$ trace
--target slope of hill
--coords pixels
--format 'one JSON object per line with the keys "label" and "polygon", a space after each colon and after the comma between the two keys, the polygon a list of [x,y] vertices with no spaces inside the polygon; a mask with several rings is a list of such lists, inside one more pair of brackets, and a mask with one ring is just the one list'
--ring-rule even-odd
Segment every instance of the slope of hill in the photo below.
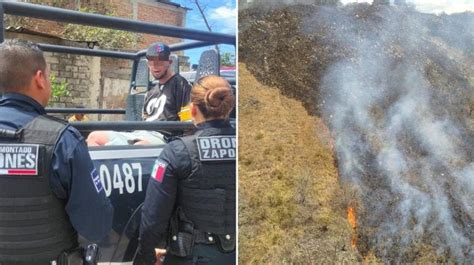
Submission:
{"label": "slope of hill", "polygon": [[[474,122],[474,13],[438,16],[420,13],[408,7],[360,4],[346,6],[330,7],[311,5],[280,6],[274,9],[249,9],[239,13],[239,57],[261,84],[273,86],[284,95],[298,100],[310,114],[321,118],[329,128],[333,138],[335,159],[338,174],[333,189],[336,205],[330,213],[341,216],[349,203],[356,212],[357,237],[353,239],[360,255],[387,263],[451,263],[470,264],[474,262],[474,181]],[[271,260],[261,254],[279,257],[274,253],[286,249],[267,239],[273,237],[286,243],[296,236],[292,231],[318,224],[313,220],[293,226],[272,225],[274,220],[297,220],[292,207],[278,207],[284,202],[289,205],[296,193],[286,181],[274,183],[272,176],[279,176],[282,168],[287,169],[280,163],[290,158],[275,155],[270,148],[261,150],[258,141],[268,139],[276,147],[286,144],[281,150],[299,150],[302,165],[313,165],[314,155],[306,154],[315,150],[312,139],[299,146],[279,137],[266,137],[273,131],[258,131],[246,132],[242,129],[243,135],[249,134],[251,144],[241,145],[241,176],[253,170],[247,166],[262,158],[265,171],[260,170],[248,185],[262,186],[276,194],[288,193],[285,197],[262,204],[265,197],[259,196],[256,204],[245,191],[241,215],[254,217],[265,213],[265,218],[242,220],[243,240],[266,224],[273,229],[263,229],[270,234],[258,243],[242,242],[241,252],[261,253],[250,257]],[[293,115],[288,123],[280,123],[279,119],[287,117],[279,111],[259,118],[258,106],[269,100],[273,109],[282,97],[268,96],[263,99],[255,97],[254,101],[241,102],[241,125],[250,122],[284,132],[298,128],[301,115]],[[298,135],[290,139],[307,139],[302,129],[297,129]],[[240,85],[241,94],[254,93],[253,89]],[[313,234],[313,242],[327,242],[319,234]],[[315,132],[324,128],[314,119]],[[318,198],[319,192],[308,192],[308,196]],[[290,107],[287,112],[294,114],[295,107]],[[306,248],[310,252],[320,244]],[[255,111],[251,116],[245,108]],[[307,245],[302,243],[299,248],[305,249]]]}
{"label": "slope of hill", "polygon": [[[474,85],[474,13],[468,13],[439,16],[423,14],[407,8],[384,6],[373,6],[366,4],[355,4],[341,8],[310,5],[285,6],[275,9],[252,8],[239,12],[239,60],[245,63],[261,83],[278,87],[286,95],[300,100],[311,114],[319,115],[324,107],[321,95],[323,78],[334,64],[342,60],[349,60],[356,62],[366,55],[381,58],[392,63],[390,71],[394,70],[408,58],[418,62],[416,66],[429,77],[427,81],[450,101],[453,112],[465,114],[474,112],[474,94],[470,91]],[[452,93],[454,89],[462,92]],[[387,71],[387,80],[391,81]],[[401,77],[394,75],[393,79]]]}
{"label": "slope of hill", "polygon": [[247,70],[243,63],[239,67],[239,223],[239,264],[307,264],[311,261],[315,263],[334,262],[356,262],[356,254],[351,247],[351,229],[346,217],[347,200],[338,183],[337,172],[332,154],[328,131],[318,117],[310,117],[300,102],[283,96],[277,89],[261,85]]}

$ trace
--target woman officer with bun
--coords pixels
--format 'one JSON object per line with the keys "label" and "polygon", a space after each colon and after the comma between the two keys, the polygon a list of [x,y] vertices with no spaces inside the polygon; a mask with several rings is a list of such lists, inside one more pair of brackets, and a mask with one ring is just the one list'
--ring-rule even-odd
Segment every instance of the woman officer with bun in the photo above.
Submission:
{"label": "woman officer with bun", "polygon": [[193,135],[182,137],[169,143],[164,149],[155,163],[148,186],[141,219],[139,249],[133,264],[156,264],[155,248],[166,249],[165,264],[235,264],[236,220],[236,146],[235,130],[229,122],[228,117],[235,104],[235,99],[229,84],[225,79],[217,76],[206,76],[195,82],[191,92],[191,113],[196,129]]}

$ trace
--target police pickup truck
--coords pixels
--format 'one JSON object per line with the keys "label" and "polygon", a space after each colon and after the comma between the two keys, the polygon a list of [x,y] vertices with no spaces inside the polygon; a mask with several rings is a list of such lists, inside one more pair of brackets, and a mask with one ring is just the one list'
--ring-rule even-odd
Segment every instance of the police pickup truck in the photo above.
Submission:
{"label": "police pickup truck", "polygon": [[[155,159],[163,149],[164,145],[144,146],[131,145],[127,146],[112,146],[90,147],[90,155],[98,172],[106,194],[110,199],[115,209],[114,216],[113,229],[105,239],[99,244],[100,250],[99,264],[130,264],[136,252],[138,244],[138,230],[140,222],[140,212],[144,199],[147,186]],[[39,44],[41,49],[48,52],[126,59],[133,60],[130,89],[125,110],[88,109],[84,108],[56,109],[50,108],[46,111],[51,114],[63,113],[125,114],[125,120],[120,122],[90,122],[70,123],[85,135],[94,130],[114,130],[118,131],[135,130],[151,130],[165,132],[169,134],[190,130],[194,127],[190,122],[141,122],[141,114],[145,92],[153,85],[150,76],[144,49],[135,53],[61,46],[46,44]],[[235,45],[235,36],[226,34],[214,33],[120,18],[80,12],[52,7],[18,2],[2,2],[0,4],[0,27],[3,28],[4,14],[16,15],[55,21],[110,28],[142,33],[173,37],[183,39],[181,43],[169,45],[172,52],[218,44]],[[219,74],[219,56],[215,50],[209,50],[202,53],[197,71],[190,81],[209,74]],[[178,61],[177,56],[172,56],[174,71],[178,73]],[[235,77],[226,77],[231,84],[235,86]],[[4,41],[4,30],[0,34],[0,42]]]}

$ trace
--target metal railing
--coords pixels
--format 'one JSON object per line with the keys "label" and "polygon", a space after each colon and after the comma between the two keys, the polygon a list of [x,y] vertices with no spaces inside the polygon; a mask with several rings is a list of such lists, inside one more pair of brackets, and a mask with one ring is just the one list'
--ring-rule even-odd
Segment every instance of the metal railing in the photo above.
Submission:
{"label": "metal railing", "polygon": [[[0,17],[3,22],[3,13],[19,16],[24,16],[54,21],[93,26],[129,31],[139,33],[144,33],[186,39],[203,41],[212,43],[216,43],[235,45],[235,36],[227,34],[196,30],[174,26],[133,20],[103,15],[86,13],[53,7],[19,2],[0,2],[3,8],[3,12],[0,11]],[[3,43],[4,36],[2,32],[0,39]]]}
{"label": "metal railing", "polygon": [[155,121],[151,122],[137,121],[121,121],[115,122],[93,121],[89,121],[87,122],[71,122],[72,126],[81,131],[106,130],[124,131],[141,130],[150,130],[157,131],[161,130],[166,131],[179,131],[186,130],[194,128],[194,125],[190,122],[168,121]]}
{"label": "metal railing", "polygon": [[[4,41],[5,36],[4,17],[5,14],[35,18],[61,22],[115,29],[133,32],[180,38],[193,41],[184,41],[180,43],[173,44],[169,46],[171,51],[181,51],[189,49],[203,47],[218,44],[227,44],[236,46],[236,36],[228,34],[219,33],[196,30],[161,24],[152,23],[128,19],[81,12],[53,7],[20,2],[4,2],[0,0],[0,43]],[[81,130],[88,131],[100,129],[105,130],[167,130],[171,131],[191,129],[194,126],[190,123],[176,122],[153,122],[128,121],[124,122],[75,122],[71,124]],[[135,83],[136,67],[137,63],[145,54],[147,50],[141,50],[135,53],[129,52],[74,47],[39,43],[38,46],[44,51],[79,55],[104,57],[133,60],[134,64],[132,68],[132,77],[131,84]],[[47,113],[83,113],[106,114],[125,114],[125,109],[99,109],[77,108],[47,108]]]}
{"label": "metal railing", "polygon": [[126,110],[124,109],[103,109],[83,108],[47,108],[45,109],[47,113],[56,113],[61,114],[61,113],[65,114],[69,113],[88,114],[126,114]]}

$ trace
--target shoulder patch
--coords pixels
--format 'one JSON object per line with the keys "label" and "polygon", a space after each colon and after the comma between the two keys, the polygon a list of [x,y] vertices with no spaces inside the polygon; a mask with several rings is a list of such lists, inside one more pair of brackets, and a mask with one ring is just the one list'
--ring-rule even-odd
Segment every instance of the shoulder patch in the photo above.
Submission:
{"label": "shoulder patch", "polygon": [[157,159],[152,170],[151,176],[154,180],[159,182],[162,183],[166,171],[167,165],[167,163],[160,159]]}
{"label": "shoulder patch", "polygon": [[39,145],[35,144],[5,144],[1,143],[0,146],[0,175],[11,175],[34,176],[38,176],[39,174],[38,170],[39,158]]}
{"label": "shoulder patch", "polygon": [[236,139],[234,135],[227,136],[215,136],[197,137],[197,145],[199,152],[199,157],[201,161],[213,161],[232,160],[236,160]]}
{"label": "shoulder patch", "polygon": [[91,177],[97,192],[98,193],[103,190],[103,187],[99,176],[96,169],[94,168],[91,172]]}

